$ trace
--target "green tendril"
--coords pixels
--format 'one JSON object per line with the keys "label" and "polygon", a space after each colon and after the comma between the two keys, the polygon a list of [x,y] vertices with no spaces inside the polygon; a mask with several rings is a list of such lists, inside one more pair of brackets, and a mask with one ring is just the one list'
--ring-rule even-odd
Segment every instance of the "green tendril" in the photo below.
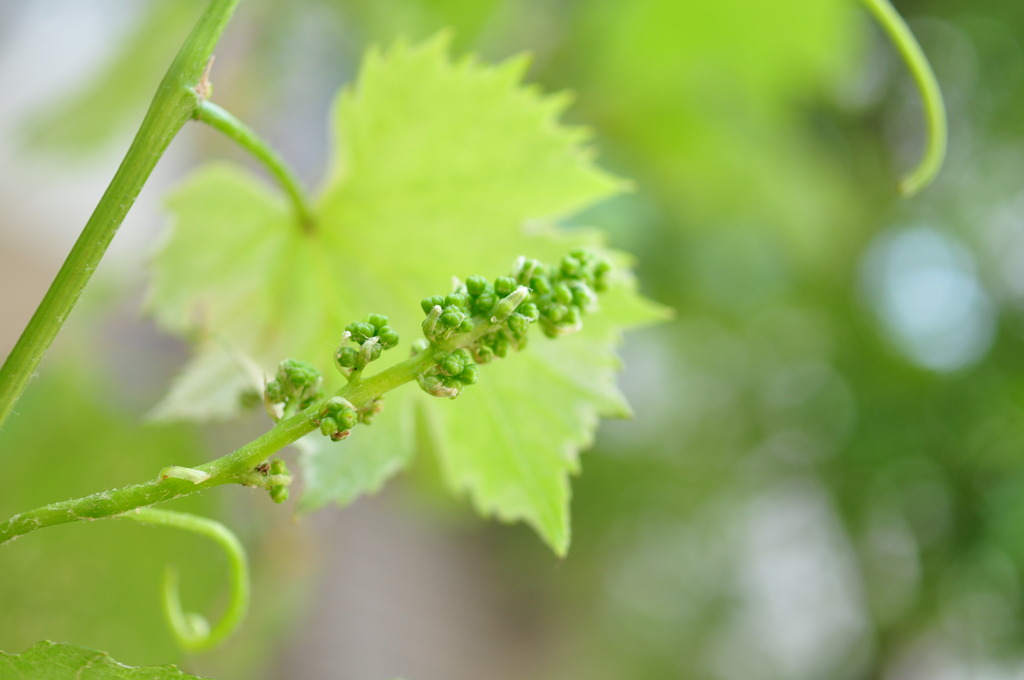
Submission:
{"label": "green tendril", "polygon": [[209,649],[218,645],[236,630],[244,618],[250,600],[250,585],[248,564],[244,549],[235,534],[220,523],[210,519],[186,513],[152,508],[137,508],[118,517],[143,523],[178,528],[210,538],[225,550],[229,565],[230,587],[230,598],[229,603],[221,619],[211,627],[206,618],[196,612],[185,612],[181,606],[178,571],[171,565],[166,569],[162,588],[163,604],[166,619],[177,642],[185,651],[199,651]]}
{"label": "green tendril", "polygon": [[901,194],[906,197],[912,196],[930,184],[940,171],[944,161],[948,140],[948,129],[946,112],[940,88],[934,73],[922,49],[903,19],[887,0],[861,0],[886,32],[900,53],[914,80],[921,97],[927,132],[926,145],[921,161],[911,172],[900,179],[898,187]]}

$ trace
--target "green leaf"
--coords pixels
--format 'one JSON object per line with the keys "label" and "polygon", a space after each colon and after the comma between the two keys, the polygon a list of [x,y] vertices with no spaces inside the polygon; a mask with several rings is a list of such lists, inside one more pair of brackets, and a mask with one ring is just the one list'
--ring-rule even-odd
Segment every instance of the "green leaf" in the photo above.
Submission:
{"label": "green leaf", "polygon": [[[241,171],[220,166],[203,170],[182,186],[169,200],[176,226],[155,264],[151,309],[167,327],[181,331],[196,330],[252,360],[269,376],[279,359],[291,357],[312,362],[337,381],[330,361],[345,325],[372,312],[385,313],[407,343],[419,336],[422,297],[450,292],[452,276],[506,274],[519,254],[554,262],[575,246],[601,246],[595,234],[559,231],[552,222],[618,191],[623,184],[595,167],[585,146],[586,132],[557,123],[567,98],[542,94],[519,83],[527,62],[519,57],[491,67],[467,58],[450,61],[443,37],[412,48],[401,44],[368,54],[356,86],[341,95],[334,113],[335,156],[318,205],[313,233],[305,233],[261,183]],[[614,386],[615,359],[611,349],[622,327],[656,317],[655,309],[636,295],[625,277],[608,312],[584,335],[506,359],[509,366],[482,367],[480,385],[466,390],[467,404],[428,404],[426,423],[443,445],[437,448],[451,486],[469,492],[480,510],[507,520],[527,520],[561,554],[568,545],[568,474],[575,469],[577,448],[589,443],[598,415],[622,415],[628,410]],[[306,510],[375,490],[410,460],[415,449],[415,408],[431,398],[412,391],[386,397],[384,410],[372,428],[359,427],[342,444],[312,440],[305,455],[307,492],[299,506]],[[190,365],[175,387],[175,402],[196,402],[209,396],[189,389],[192,373],[211,370],[209,353]],[[510,437],[499,420],[482,415],[507,410],[515,414],[520,432]],[[382,366],[405,357],[402,348],[384,355]]]}
{"label": "green leaf", "polygon": [[80,680],[180,680],[195,679],[200,677],[183,673],[174,666],[129,667],[114,661],[107,653],[64,643],[42,641],[35,644],[21,655],[12,655],[0,651],[0,678],[7,680],[66,680],[71,677]]}

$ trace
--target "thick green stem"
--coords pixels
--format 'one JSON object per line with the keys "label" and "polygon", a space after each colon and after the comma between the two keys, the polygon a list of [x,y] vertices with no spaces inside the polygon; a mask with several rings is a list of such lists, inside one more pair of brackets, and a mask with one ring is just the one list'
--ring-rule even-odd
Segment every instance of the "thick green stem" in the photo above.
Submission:
{"label": "thick green stem", "polygon": [[175,135],[187,121],[193,118],[200,99],[195,90],[216,44],[239,0],[211,0],[192,32],[186,40],[159,86],[141,126],[115,175],[37,309],[0,370],[0,427],[4,423],[50,345],[70,313],[118,229],[158,161]]}
{"label": "thick green stem", "polygon": [[208,124],[227,135],[251,153],[259,160],[278,181],[289,197],[299,223],[306,230],[312,229],[313,219],[307,196],[298,177],[281,156],[249,127],[223,108],[209,101],[203,100],[195,113],[196,119]]}
{"label": "thick green stem", "polygon": [[[254,478],[253,469],[279,450],[296,441],[316,428],[325,400],[321,400],[300,413],[282,420],[266,433],[229,454],[199,466],[195,470],[208,475],[193,475],[195,479],[203,479],[199,483],[177,476],[160,478],[75,499],[54,503],[16,515],[0,524],[0,544],[36,530],[65,523],[115,517],[133,510],[226,484],[251,484]],[[411,381],[430,366],[436,348],[432,347],[367,379],[348,384],[333,395],[345,398],[358,408],[362,408],[392,389]]]}
{"label": "thick green stem", "polygon": [[904,21],[888,0],[862,0],[889,36],[899,51],[912,75],[921,96],[927,131],[926,147],[922,158],[917,167],[899,181],[899,191],[905,196],[912,196],[930,184],[941,169],[946,151],[948,134],[946,112],[938,82],[923,51]]}
{"label": "thick green stem", "polygon": [[231,587],[229,604],[220,620],[211,628],[204,617],[196,613],[185,613],[180,602],[177,571],[170,566],[165,573],[163,592],[164,611],[171,629],[182,648],[189,651],[199,651],[215,647],[233,632],[245,617],[250,597],[250,582],[248,564],[244,549],[236,536],[222,524],[214,520],[185,513],[151,508],[139,508],[119,516],[143,523],[173,527],[202,535],[211,539],[224,549],[228,562]]}

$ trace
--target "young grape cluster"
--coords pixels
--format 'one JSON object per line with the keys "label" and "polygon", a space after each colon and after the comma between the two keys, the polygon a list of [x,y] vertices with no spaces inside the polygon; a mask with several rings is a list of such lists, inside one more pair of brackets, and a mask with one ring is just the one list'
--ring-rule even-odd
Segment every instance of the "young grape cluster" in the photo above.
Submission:
{"label": "young grape cluster", "polygon": [[505,356],[512,350],[520,350],[526,345],[529,326],[537,322],[547,337],[555,337],[578,331],[582,326],[582,316],[596,307],[597,293],[606,289],[611,268],[608,262],[585,250],[576,250],[563,258],[556,267],[547,267],[537,260],[522,257],[517,260],[510,275],[497,277],[493,282],[480,275],[469,276],[464,282],[457,282],[452,292],[445,296],[431,296],[420,301],[425,315],[422,327],[427,344],[421,343],[419,349],[432,345],[438,348],[435,354],[436,363],[419,378],[420,387],[433,396],[454,397],[477,380],[477,366]]}

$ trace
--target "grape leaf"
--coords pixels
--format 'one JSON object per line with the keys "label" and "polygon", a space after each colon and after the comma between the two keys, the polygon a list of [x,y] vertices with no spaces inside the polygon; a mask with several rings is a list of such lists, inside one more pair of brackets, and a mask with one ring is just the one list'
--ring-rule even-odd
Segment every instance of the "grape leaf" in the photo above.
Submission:
{"label": "grape leaf", "polygon": [[[452,276],[505,274],[518,254],[553,262],[578,245],[602,247],[595,233],[557,230],[553,222],[619,190],[624,184],[593,166],[583,130],[561,126],[556,120],[568,103],[564,96],[546,96],[520,83],[527,62],[519,57],[491,67],[467,58],[450,61],[444,37],[416,46],[398,45],[368,54],[355,87],[341,94],[333,115],[334,160],[317,205],[315,226],[308,232],[298,226],[276,194],[240,170],[217,165],[200,171],[169,199],[175,227],[155,263],[150,307],[165,326],[182,332],[200,328],[204,338],[248,357],[270,375],[278,360],[289,356],[313,362],[336,380],[330,362],[344,326],[370,312],[386,313],[407,342],[419,336],[421,297],[450,291]],[[376,489],[410,460],[415,448],[414,423],[432,431],[449,484],[469,492],[480,511],[508,520],[521,519],[531,523],[559,554],[568,546],[568,474],[575,469],[577,448],[589,442],[598,415],[624,415],[628,409],[614,386],[614,346],[621,328],[657,317],[656,307],[642,300],[624,272],[605,314],[577,338],[538,344],[500,368],[484,367],[482,388],[467,389],[467,418],[457,404],[426,404],[421,423],[414,409],[432,399],[411,389],[387,397],[381,425],[358,429],[342,446],[318,437],[306,439],[304,511]],[[185,372],[162,411],[173,413],[209,397],[189,388],[192,373],[210,369],[218,353],[204,352]],[[515,433],[493,413],[514,415]]]}
{"label": "grape leaf", "polygon": [[186,674],[171,665],[144,667],[129,667],[116,662],[107,653],[70,644],[42,641],[35,644],[22,654],[14,656],[0,651],[0,678],[7,680],[66,680],[71,677],[80,680],[179,680],[198,679],[199,676]]}

